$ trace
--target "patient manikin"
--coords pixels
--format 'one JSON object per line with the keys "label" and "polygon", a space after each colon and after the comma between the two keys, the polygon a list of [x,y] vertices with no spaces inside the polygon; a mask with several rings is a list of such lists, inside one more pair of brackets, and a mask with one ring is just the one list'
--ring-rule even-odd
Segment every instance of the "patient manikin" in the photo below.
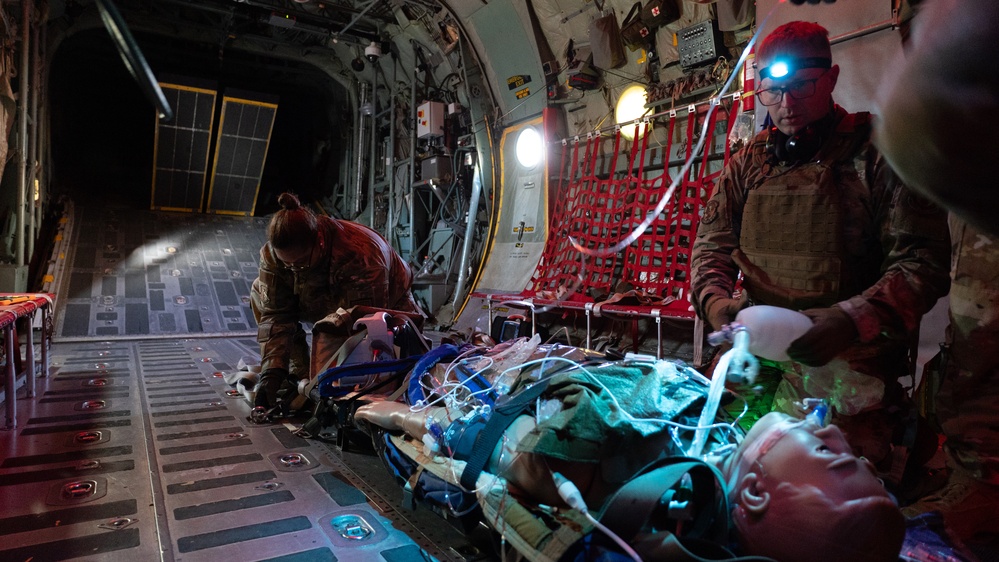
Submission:
{"label": "patient manikin", "polygon": [[[742,554],[767,556],[783,562],[806,561],[897,561],[904,534],[904,521],[898,507],[877,478],[871,462],[853,455],[842,432],[835,426],[823,427],[776,412],[765,415],[753,426],[737,449],[717,462],[728,483],[732,522]],[[509,484],[540,504],[566,505],[557,493],[552,474],[558,472],[576,484],[588,506],[598,507],[616,490],[604,482],[594,464],[567,461],[532,453],[516,452],[516,443],[536,427],[533,416],[521,416],[509,427],[494,451],[486,470],[504,477]],[[445,426],[450,422],[443,407],[412,411],[408,405],[395,402],[377,402],[360,407],[354,417],[389,430],[402,431],[420,440],[427,431],[428,417]]]}

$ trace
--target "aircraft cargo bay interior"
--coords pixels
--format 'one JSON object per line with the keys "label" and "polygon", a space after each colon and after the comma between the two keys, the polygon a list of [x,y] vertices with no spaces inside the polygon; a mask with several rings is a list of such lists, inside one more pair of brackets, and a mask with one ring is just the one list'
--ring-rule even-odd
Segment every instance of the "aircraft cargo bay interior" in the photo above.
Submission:
{"label": "aircraft cargo bay interior", "polygon": [[691,560],[977,562],[999,558],[999,393],[999,274],[994,225],[995,69],[999,5],[983,0],[11,0],[0,5],[0,334],[0,404],[0,560],[504,561]]}

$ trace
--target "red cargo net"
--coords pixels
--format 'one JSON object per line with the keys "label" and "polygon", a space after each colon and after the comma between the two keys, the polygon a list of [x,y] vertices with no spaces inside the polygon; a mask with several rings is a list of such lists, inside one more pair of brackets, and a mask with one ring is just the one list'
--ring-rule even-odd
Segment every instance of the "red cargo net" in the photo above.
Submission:
{"label": "red cargo net", "polygon": [[[655,305],[671,315],[689,317],[687,294],[690,282],[690,253],[702,206],[711,192],[720,170],[709,173],[709,149],[678,184],[671,199],[644,232],[622,251],[603,256],[584,256],[572,246],[570,236],[585,248],[599,250],[614,246],[630,234],[657,206],[672,182],[667,165],[660,171],[645,171],[649,159],[649,135],[642,135],[641,141],[629,143],[618,130],[613,139],[613,153],[608,157],[601,157],[602,139],[597,133],[573,140],[563,152],[562,170],[567,170],[552,192],[554,200],[547,243],[527,294],[546,299],[578,303],[620,300],[623,292],[636,299],[627,302],[643,305]],[[703,125],[704,114],[686,119],[685,158],[689,158],[696,143],[695,135]],[[677,116],[671,115],[668,120],[668,145],[654,149],[662,151],[664,162],[672,152]],[[719,111],[712,111],[707,130],[713,132]],[[628,158],[627,165],[618,172],[619,158]],[[732,107],[727,114],[736,115],[738,107]],[[724,159],[728,160],[729,150],[726,141]],[[648,123],[635,126],[645,128]]]}

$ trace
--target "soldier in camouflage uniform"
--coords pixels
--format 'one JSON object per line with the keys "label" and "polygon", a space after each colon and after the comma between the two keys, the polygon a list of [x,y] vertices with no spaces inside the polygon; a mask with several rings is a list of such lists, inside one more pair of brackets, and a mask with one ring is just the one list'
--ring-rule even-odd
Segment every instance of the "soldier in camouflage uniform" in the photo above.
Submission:
{"label": "soldier in camouflage uniform", "polygon": [[[943,212],[904,188],[870,142],[871,118],[866,114],[850,114],[833,103],[832,96],[840,68],[832,64],[827,30],[814,23],[792,22],[779,27],[758,48],[760,100],[767,107],[774,126],[760,134],[731,159],[704,210],[693,247],[691,297],[696,312],[716,329],[733,320],[737,310],[750,304],[766,304],[800,310],[813,319],[814,326],[787,350],[796,363],[788,368],[809,375],[808,366],[821,366],[836,358],[847,361],[852,377],[874,376],[885,382],[883,396],[874,396],[864,410],[834,417],[856,450],[889,471],[892,434],[899,431],[906,398],[897,378],[909,374],[908,350],[921,318],[948,289],[947,260],[948,238]],[[732,298],[739,272],[743,277],[741,299]]]}
{"label": "soldier in camouflage uniform", "polygon": [[909,513],[934,509],[942,510],[947,526],[955,531],[959,539],[966,540],[979,533],[990,532],[993,547],[999,546],[999,248],[999,236],[981,231],[951,213],[950,224],[953,247],[949,315],[941,372],[942,380],[932,407],[939,426],[946,438],[945,446],[953,473],[949,487],[938,493],[923,505],[916,505]]}
{"label": "soldier in camouflage uniform", "polygon": [[912,187],[951,210],[952,265],[947,346],[941,366],[942,381],[935,401],[930,403],[943,434],[951,473],[947,487],[906,509],[909,515],[931,510],[941,511],[946,525],[953,535],[978,553],[999,552],[999,325],[999,221],[995,220],[999,203],[995,157],[999,141],[999,64],[999,4],[991,0],[928,0],[916,16],[912,42],[879,95],[882,119],[878,124],[876,142],[898,172]]}
{"label": "soldier in camouflage uniform", "polygon": [[[360,224],[315,215],[309,208],[302,207],[294,195],[286,193],[278,197],[282,208],[272,218],[268,227],[268,242],[261,248],[259,275],[252,285],[251,306],[258,324],[258,341],[261,346],[261,376],[257,386],[255,405],[267,409],[274,406],[280,385],[291,376],[292,382],[310,376],[310,359],[302,322],[314,323],[333,313],[359,305],[410,312],[420,312],[410,291],[413,275],[407,264],[378,233]],[[341,322],[345,325],[354,320],[341,315]]]}

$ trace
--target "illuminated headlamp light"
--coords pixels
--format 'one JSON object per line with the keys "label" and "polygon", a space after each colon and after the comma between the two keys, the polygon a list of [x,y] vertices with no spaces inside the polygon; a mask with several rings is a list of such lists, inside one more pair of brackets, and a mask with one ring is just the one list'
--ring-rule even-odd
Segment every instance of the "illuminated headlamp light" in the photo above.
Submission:
{"label": "illuminated headlamp light", "polygon": [[790,75],[800,69],[807,68],[818,68],[827,69],[831,68],[831,59],[824,57],[808,57],[810,58],[792,59],[779,59],[770,65],[759,70],[759,74],[761,78],[780,79]]}

